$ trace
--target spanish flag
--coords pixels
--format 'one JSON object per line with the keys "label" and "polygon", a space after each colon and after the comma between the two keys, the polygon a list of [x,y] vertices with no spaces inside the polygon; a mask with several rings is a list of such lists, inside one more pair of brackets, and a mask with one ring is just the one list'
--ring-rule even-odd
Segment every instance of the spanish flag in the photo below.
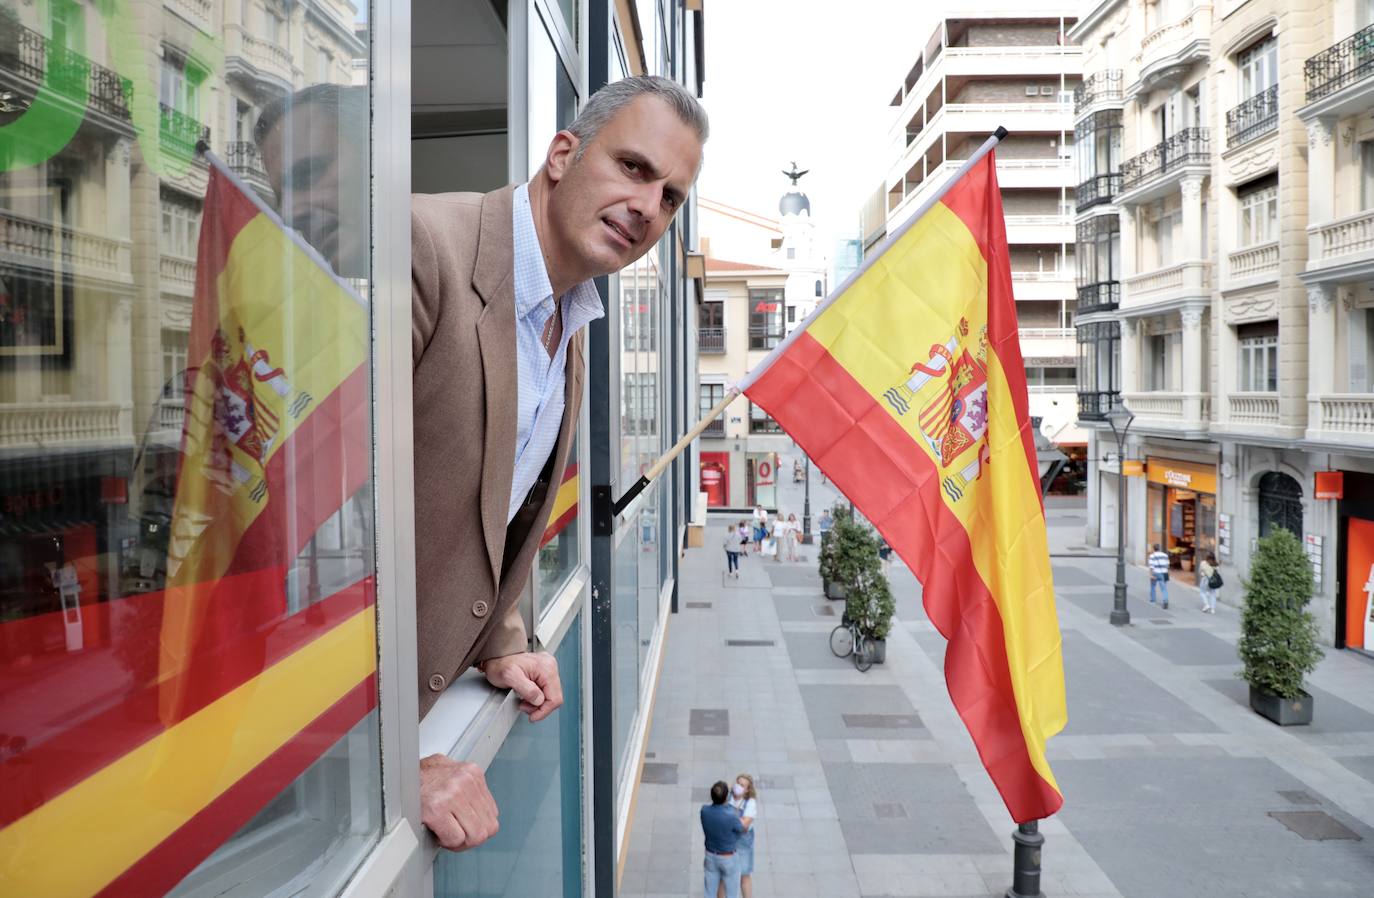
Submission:
{"label": "spanish flag", "polygon": [[771,414],[883,535],[922,582],[927,615],[948,642],[944,671],[951,696],[1012,816],[1020,824],[1057,812],[1063,800],[1045,757],[1046,741],[1067,723],[1061,647],[1013,296],[1003,214],[992,152],[988,152],[927,211],[890,239],[885,251],[826,301],[739,389]]}
{"label": "spanish flag", "polygon": [[208,152],[211,165],[201,228],[188,362],[187,393],[165,589],[98,604],[113,635],[110,657],[74,654],[33,689],[51,690],[54,704],[65,708],[76,691],[92,696],[80,714],[49,722],[39,694],[30,703],[33,717],[12,724],[35,735],[23,757],[7,759],[0,773],[24,774],[25,789],[0,789],[0,894],[70,898],[161,895],[173,888],[376,708],[375,585],[369,572],[312,604],[288,602],[287,575],[316,530],[369,482],[368,307],[312,250],[286,231],[276,216]]}

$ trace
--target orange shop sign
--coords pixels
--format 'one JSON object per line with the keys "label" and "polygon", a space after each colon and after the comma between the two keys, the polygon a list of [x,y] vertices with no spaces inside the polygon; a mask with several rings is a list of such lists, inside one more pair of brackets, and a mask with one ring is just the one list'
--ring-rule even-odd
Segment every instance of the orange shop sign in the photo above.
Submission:
{"label": "orange shop sign", "polygon": [[1145,467],[1144,462],[1137,460],[1124,460],[1121,464],[1121,471],[1123,475],[1135,477],[1145,475]]}
{"label": "orange shop sign", "polygon": [[1217,491],[1215,466],[1164,458],[1150,457],[1147,461],[1146,474],[1148,481],[1175,488],[1186,489],[1214,495]]}
{"label": "orange shop sign", "polygon": [[1314,494],[1316,499],[1321,500],[1343,499],[1343,471],[1321,471],[1315,473],[1315,485]]}

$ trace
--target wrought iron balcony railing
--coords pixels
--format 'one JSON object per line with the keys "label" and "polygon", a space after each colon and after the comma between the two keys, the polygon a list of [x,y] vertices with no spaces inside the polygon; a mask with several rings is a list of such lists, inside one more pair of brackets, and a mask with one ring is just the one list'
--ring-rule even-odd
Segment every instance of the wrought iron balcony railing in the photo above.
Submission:
{"label": "wrought iron balcony railing", "polygon": [[266,181],[267,177],[264,164],[259,151],[255,143],[248,141],[237,141],[229,144],[226,155],[227,164],[237,173]]}
{"label": "wrought iron balcony railing", "polygon": [[702,437],[721,438],[725,437],[725,423],[722,417],[718,417],[711,421],[702,432]]}
{"label": "wrought iron balcony railing", "polygon": [[0,26],[11,35],[10,40],[0,40],[0,70],[16,74],[35,85],[46,85],[59,94],[111,117],[124,121],[130,121],[129,101],[133,90],[132,82],[112,71],[65,47],[53,43],[49,38],[6,17],[0,15]]}
{"label": "wrought iron balcony railing", "polygon": [[1249,98],[1226,113],[1227,147],[1236,147],[1277,129],[1279,108],[1278,93],[1278,85],[1277,84]]}
{"label": "wrought iron balcony railing", "polygon": [[1074,90],[1074,113],[1078,115],[1095,103],[1101,101],[1115,101],[1123,99],[1123,72],[1117,68],[1094,73],[1083,80]]}
{"label": "wrought iron balcony railing", "polygon": [[1120,404],[1120,393],[1115,391],[1100,391],[1096,392],[1078,392],[1078,416],[1079,420],[1096,421],[1105,421],[1107,414]]}
{"label": "wrought iron balcony railing", "polygon": [[1374,25],[1371,25],[1310,58],[1305,62],[1306,98],[1309,103],[1323,98],[1374,74]]}
{"label": "wrought iron balcony railing", "polygon": [[1077,290],[1077,303],[1075,309],[1075,314],[1082,315],[1094,312],[1114,311],[1119,305],[1120,299],[1120,282],[1112,280],[1081,286]]}
{"label": "wrought iron balcony railing", "polygon": [[210,129],[195,119],[165,104],[160,104],[160,135],[162,144],[170,151],[188,158],[195,157],[197,141],[203,141],[208,144],[210,140]]}
{"label": "wrought iron balcony railing", "polygon": [[725,328],[721,326],[703,326],[698,328],[698,342],[699,352],[705,354],[721,354],[725,352]]}
{"label": "wrought iron balcony railing", "polygon": [[1080,212],[1098,205],[1110,203],[1121,190],[1122,184],[1122,176],[1119,172],[1095,176],[1077,185],[1075,192],[1076,209]]}
{"label": "wrought iron balcony railing", "polygon": [[1156,177],[1160,177],[1189,164],[1208,164],[1210,160],[1210,142],[1208,128],[1193,127],[1181,130],[1148,150],[1129,159],[1122,165],[1122,191],[1128,191]]}

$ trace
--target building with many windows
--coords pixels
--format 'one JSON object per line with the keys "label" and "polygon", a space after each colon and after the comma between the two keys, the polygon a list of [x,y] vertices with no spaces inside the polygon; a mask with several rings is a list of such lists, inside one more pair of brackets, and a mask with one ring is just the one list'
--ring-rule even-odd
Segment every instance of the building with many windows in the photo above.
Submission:
{"label": "building with many windows", "polygon": [[[632,267],[596,282],[608,314],[587,333],[583,406],[572,457],[520,608],[532,648],[558,657],[565,705],[537,724],[473,670],[453,681],[418,668],[414,579],[415,518],[413,460],[410,193],[491,189],[530,178],[552,138],[600,85],[636,73],[667,75],[701,95],[705,20],[698,0],[407,0],[356,7],[347,0],[61,0],[0,4],[0,720],[0,879],[20,894],[531,896],[613,895],[622,868],[667,620],[676,604],[677,563],[698,486],[694,449],[613,519],[609,506],[667,448],[696,411],[697,215],[693,197],[658,245]],[[481,765],[501,811],[501,833],[465,854],[435,853],[420,820],[418,759],[434,751]],[[208,208],[206,144],[245,192]],[[310,325],[277,329],[233,317],[249,307]],[[102,845],[100,857],[70,865],[51,861],[75,842]],[[244,333],[291,333],[282,346],[246,346]],[[438,698],[422,722],[417,715],[417,685]],[[226,495],[236,512],[198,515]],[[216,243],[201,234],[254,234]]]}
{"label": "building with many windows", "polygon": [[943,17],[925,42],[891,102],[895,110],[891,165],[884,182],[885,199],[864,209],[864,252],[913,215],[999,125],[1011,132],[997,147],[997,173],[1002,192],[1023,355],[1026,361],[1032,416],[1040,420],[1042,433],[1081,455],[1084,438],[1076,425],[1074,327],[1075,320],[1073,202],[1073,128],[1071,100],[1081,73],[1080,49],[1064,38],[1077,13],[1074,3],[1038,8],[1033,15],[1012,7],[975,9],[975,4],[960,4],[958,13]]}
{"label": "building with many windows", "polygon": [[[1119,507],[1115,444],[1105,416],[1120,404],[1134,414],[1126,453],[1145,464],[1124,497],[1128,557],[1141,564],[1155,542],[1169,551],[1178,577],[1188,581],[1207,552],[1244,575],[1256,540],[1280,526],[1305,539],[1317,578],[1316,612],[1325,639],[1338,645],[1362,643],[1369,567],[1357,571],[1374,472],[1368,297],[1364,296],[1365,147],[1360,116],[1374,108],[1374,82],[1357,61],[1372,10],[1368,4],[1320,3],[1299,7],[1278,2],[1118,2],[1090,3],[1070,36],[1084,48],[1084,80],[1075,103],[1080,183],[1077,192],[1080,315],[1078,319],[1080,419],[1093,430],[1088,539],[1115,546]],[[1317,488],[1318,476],[1326,471],[1345,486]]]}

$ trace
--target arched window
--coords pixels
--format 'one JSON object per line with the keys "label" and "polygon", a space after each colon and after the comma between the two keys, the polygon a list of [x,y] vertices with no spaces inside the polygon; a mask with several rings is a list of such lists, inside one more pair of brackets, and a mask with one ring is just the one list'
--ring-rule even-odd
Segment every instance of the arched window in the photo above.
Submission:
{"label": "arched window", "polygon": [[1258,502],[1259,536],[1264,538],[1280,527],[1301,538],[1303,531],[1302,489],[1298,482],[1287,474],[1271,471],[1260,478]]}
{"label": "arched window", "polygon": [[815,280],[815,297],[824,297],[823,289],[823,285],[821,280]]}

